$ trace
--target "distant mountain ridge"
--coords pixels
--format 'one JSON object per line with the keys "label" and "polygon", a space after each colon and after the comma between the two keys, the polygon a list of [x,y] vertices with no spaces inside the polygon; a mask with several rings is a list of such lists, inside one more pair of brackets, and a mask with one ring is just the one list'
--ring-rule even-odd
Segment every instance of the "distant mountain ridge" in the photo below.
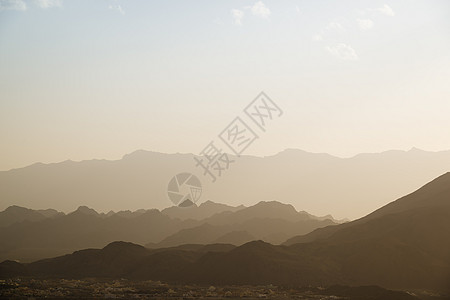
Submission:
{"label": "distant mountain ridge", "polygon": [[212,200],[232,206],[244,205],[249,206],[260,201],[282,201],[317,215],[331,214],[339,218],[358,218],[395,199],[450,170],[450,151],[430,152],[414,149],[407,151],[388,151],[381,153],[357,155],[351,158],[339,158],[326,154],[309,153],[301,150],[289,149],[275,155],[264,157],[243,156],[238,158],[232,157],[235,161],[225,173],[215,183],[211,183],[209,177],[204,177],[202,168],[195,168],[194,154],[167,154],[140,150],[126,155],[122,159],[114,161],[102,160],[94,160],[77,162],[69,161],[51,164],[36,164],[23,168],[0,172],[0,210],[12,205],[28,207],[48,207],[67,212],[85,204],[99,211],[111,211],[136,210],[142,208],[153,208],[164,209],[170,203],[167,197],[167,184],[174,175],[183,172],[193,173],[201,180],[203,188],[201,202]]}

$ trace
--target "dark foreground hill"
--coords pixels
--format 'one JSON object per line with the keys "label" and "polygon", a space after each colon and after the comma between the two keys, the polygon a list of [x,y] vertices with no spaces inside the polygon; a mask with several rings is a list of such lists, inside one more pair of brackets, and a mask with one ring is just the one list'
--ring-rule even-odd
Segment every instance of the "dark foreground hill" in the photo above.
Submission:
{"label": "dark foreground hill", "polygon": [[[297,247],[275,246],[259,241],[254,241],[239,247],[225,244],[203,245],[187,245],[178,247],[152,250],[132,243],[116,242],[110,244],[102,249],[89,249],[77,251],[72,254],[50,259],[43,260],[28,264],[22,264],[10,261],[0,262],[0,278],[28,277],[35,278],[62,278],[71,279],[94,278],[127,278],[131,280],[148,280],[168,282],[172,284],[229,285],[268,285],[291,286],[327,286],[348,284],[355,285],[359,282],[342,277],[336,262],[330,257],[321,256],[320,252],[313,254],[320,249],[313,246],[301,249]],[[337,291],[332,289],[328,291],[330,295],[338,295],[352,299],[363,299],[375,290],[379,296],[372,299],[415,299],[404,294],[392,294],[378,288],[348,289],[342,287]],[[428,290],[431,288],[420,284],[409,286],[399,285],[394,281],[389,284],[390,288],[399,289]],[[446,292],[445,286],[434,288],[433,291]]]}
{"label": "dark foreground hill", "polygon": [[[100,250],[82,250],[69,255],[27,264],[4,262],[0,265],[0,276],[9,277],[19,274],[32,276],[69,277],[87,277],[106,276],[142,279],[162,280],[175,283],[218,284],[242,284],[307,285],[315,286],[344,285],[375,285],[393,289],[428,290],[450,293],[450,176],[449,172],[415,192],[392,203],[361,220],[316,231],[305,237],[303,241],[276,246],[262,241],[255,241],[236,247],[225,245],[200,246],[196,245],[151,250],[137,245],[120,242],[111,244]],[[215,251],[205,250],[208,246]]]}

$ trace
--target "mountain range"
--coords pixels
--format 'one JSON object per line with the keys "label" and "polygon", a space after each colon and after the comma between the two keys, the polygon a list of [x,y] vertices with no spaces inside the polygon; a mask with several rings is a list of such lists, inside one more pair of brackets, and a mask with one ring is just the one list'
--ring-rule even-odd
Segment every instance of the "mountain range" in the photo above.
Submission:
{"label": "mountain range", "polygon": [[279,201],[291,204],[298,209],[305,210],[315,215],[331,214],[340,219],[346,218],[355,219],[367,214],[379,207],[416,189],[450,169],[450,151],[431,152],[415,149],[408,151],[392,151],[370,154],[360,154],[350,158],[339,158],[326,154],[310,153],[300,150],[289,149],[275,155],[265,157],[243,156],[239,157],[231,156],[234,161],[213,184],[209,177],[203,175],[203,168],[195,167],[194,154],[168,154],[139,150],[114,161],[102,160],[93,160],[77,162],[71,161],[48,164],[39,163],[23,168],[0,172],[0,210],[13,205],[37,209],[50,207],[60,211],[69,212],[84,204],[100,212],[131,210],[137,210],[141,208],[157,208],[161,210],[171,205],[167,195],[167,187],[171,178],[178,173],[187,172],[195,174],[202,183],[203,193],[199,201],[204,202],[208,200],[234,206],[244,205],[249,206],[260,201]]}
{"label": "mountain range", "polygon": [[256,239],[260,239],[277,245],[291,237],[309,232],[317,228],[340,223],[330,216],[316,217],[303,211],[297,212],[293,206],[276,202],[261,202],[249,207],[240,206],[234,207],[207,201],[198,206],[195,205],[187,208],[173,207],[160,211],[156,209],[99,213],[89,207],[81,206],[74,212],[66,214],[52,210],[39,211],[13,206],[0,213],[0,234],[0,261],[7,259],[27,262],[72,252],[81,248],[101,247],[118,239],[146,245],[152,248],[170,247],[189,244],[229,243],[237,246]]}
{"label": "mountain range", "polygon": [[[101,249],[86,249],[62,256],[26,264],[10,261],[0,263],[0,276],[7,277],[18,275],[61,277],[123,277],[133,279],[144,279],[159,280],[176,283],[215,284],[257,284],[329,286],[334,284],[355,285],[376,285],[393,289],[406,289],[412,292],[427,290],[450,294],[450,205],[450,173],[446,173],[412,193],[382,207],[367,216],[351,222],[319,228],[309,233],[288,239],[283,245],[275,245],[259,240],[246,243],[238,247],[226,244],[192,245],[152,249],[126,242],[114,242]],[[292,216],[294,221],[304,216]],[[234,215],[239,220],[241,215]]]}

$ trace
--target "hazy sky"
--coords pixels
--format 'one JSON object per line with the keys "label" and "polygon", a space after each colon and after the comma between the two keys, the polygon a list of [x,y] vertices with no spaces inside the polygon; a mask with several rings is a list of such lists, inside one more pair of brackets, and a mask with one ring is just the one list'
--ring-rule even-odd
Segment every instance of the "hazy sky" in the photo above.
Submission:
{"label": "hazy sky", "polygon": [[140,149],[168,152],[199,152],[261,91],[265,91],[284,111],[284,115],[245,153],[259,155],[273,154],[289,147],[346,157],[359,153],[416,147],[428,150],[450,149],[450,1],[293,1],[267,0],[261,1],[182,1],[0,0],[0,171],[35,163],[97,158],[118,159],[124,154]]}

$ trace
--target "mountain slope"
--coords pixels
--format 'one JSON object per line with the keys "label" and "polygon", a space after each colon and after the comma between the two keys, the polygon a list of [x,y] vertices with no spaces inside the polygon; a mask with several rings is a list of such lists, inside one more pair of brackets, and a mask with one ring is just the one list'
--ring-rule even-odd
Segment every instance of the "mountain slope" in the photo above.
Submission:
{"label": "mountain slope", "polygon": [[309,242],[331,237],[335,233],[343,229],[349,228],[366,222],[373,219],[392,214],[399,213],[414,209],[418,209],[428,207],[432,207],[441,208],[447,211],[450,207],[450,172],[439,177],[410,194],[409,194],[378,209],[364,217],[354,221],[342,224],[338,226],[321,228],[303,236],[294,237],[285,242],[286,245],[289,245],[302,242]]}
{"label": "mountain slope", "polygon": [[[415,192],[392,203],[357,221],[321,229],[307,235],[316,237],[308,242],[304,240],[300,243],[293,243],[288,246],[274,246],[262,243],[250,243],[224,254],[202,261],[201,267],[195,267],[199,281],[266,283],[310,284],[314,285],[329,284],[378,285],[389,288],[404,289],[426,289],[450,292],[450,216],[450,172],[431,182]],[[214,274],[214,267],[221,271]]]}

